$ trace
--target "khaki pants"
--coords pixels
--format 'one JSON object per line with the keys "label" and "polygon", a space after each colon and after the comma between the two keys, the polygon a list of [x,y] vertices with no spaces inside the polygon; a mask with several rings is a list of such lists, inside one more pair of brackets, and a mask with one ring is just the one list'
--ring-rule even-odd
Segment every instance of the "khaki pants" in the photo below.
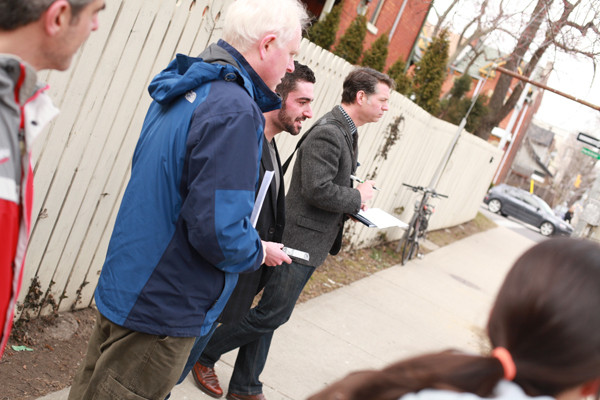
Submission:
{"label": "khaki pants", "polygon": [[185,338],[151,335],[133,331],[112,323],[98,312],[95,326],[90,338],[84,363],[75,377],[69,395],[68,400],[143,400],[164,400],[180,376],[194,343],[195,337]]}

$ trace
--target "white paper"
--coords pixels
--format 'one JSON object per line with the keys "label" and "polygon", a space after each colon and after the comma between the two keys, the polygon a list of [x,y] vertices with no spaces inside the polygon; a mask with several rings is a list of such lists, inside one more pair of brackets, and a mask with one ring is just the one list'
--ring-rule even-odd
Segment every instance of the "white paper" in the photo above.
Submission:
{"label": "white paper", "polygon": [[378,208],[368,208],[366,211],[360,210],[358,215],[362,215],[376,225],[377,228],[400,227],[405,229],[409,226],[404,222],[382,210]]}
{"label": "white paper", "polygon": [[263,205],[266,194],[269,186],[274,175],[274,171],[265,171],[261,185],[257,196],[256,197],[255,202],[251,216],[251,222],[253,227],[256,227],[257,220]]}

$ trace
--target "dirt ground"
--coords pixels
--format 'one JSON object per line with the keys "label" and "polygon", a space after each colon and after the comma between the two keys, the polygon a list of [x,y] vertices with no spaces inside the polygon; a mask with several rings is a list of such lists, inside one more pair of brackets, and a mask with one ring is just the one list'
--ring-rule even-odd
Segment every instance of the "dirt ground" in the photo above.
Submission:
{"label": "dirt ground", "polygon": [[[39,318],[24,322],[20,322],[8,344],[0,365],[0,400],[25,400],[34,399],[69,386],[86,352],[87,342],[95,321],[95,310],[89,308],[46,318]],[[399,254],[395,252],[397,241],[369,248],[353,251],[342,251],[339,255],[329,256],[323,265],[316,270],[300,297],[300,303],[368,276],[373,273],[400,263]],[[479,213],[474,220],[458,226],[428,233],[429,246],[433,248],[443,246],[460,239],[495,226],[495,224]]]}

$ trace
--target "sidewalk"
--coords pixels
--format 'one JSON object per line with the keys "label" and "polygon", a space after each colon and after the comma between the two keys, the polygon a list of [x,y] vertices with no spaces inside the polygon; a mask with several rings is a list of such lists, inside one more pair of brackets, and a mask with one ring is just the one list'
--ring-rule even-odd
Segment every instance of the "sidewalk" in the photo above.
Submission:
{"label": "sidewalk", "polygon": [[[473,352],[486,349],[484,328],[490,305],[504,276],[517,257],[535,243],[508,229],[499,227],[471,236],[428,254],[422,259],[409,262],[404,268],[398,265],[297,306],[291,319],[275,333],[266,367],[261,377],[265,396],[270,400],[301,400],[351,371],[370,368],[380,368],[397,360],[425,352],[441,350],[450,347]],[[185,382],[174,389],[171,400],[212,399],[198,390],[189,375]],[[235,358],[235,351],[225,355],[215,367],[222,387],[226,390]],[[68,389],[44,397],[40,400],[63,400],[67,398]]]}

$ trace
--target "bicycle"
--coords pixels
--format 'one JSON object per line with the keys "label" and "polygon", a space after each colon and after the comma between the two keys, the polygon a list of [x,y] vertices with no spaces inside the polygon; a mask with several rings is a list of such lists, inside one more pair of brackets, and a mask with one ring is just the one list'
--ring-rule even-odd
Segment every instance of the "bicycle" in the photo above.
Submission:
{"label": "bicycle", "polygon": [[396,251],[401,252],[401,264],[404,265],[409,260],[419,253],[419,241],[425,238],[430,216],[435,211],[435,207],[428,203],[429,199],[439,197],[448,198],[448,196],[436,192],[435,189],[419,186],[414,186],[404,183],[402,185],[409,188],[414,192],[421,192],[423,197],[415,202],[415,210],[408,227],[398,245]]}

